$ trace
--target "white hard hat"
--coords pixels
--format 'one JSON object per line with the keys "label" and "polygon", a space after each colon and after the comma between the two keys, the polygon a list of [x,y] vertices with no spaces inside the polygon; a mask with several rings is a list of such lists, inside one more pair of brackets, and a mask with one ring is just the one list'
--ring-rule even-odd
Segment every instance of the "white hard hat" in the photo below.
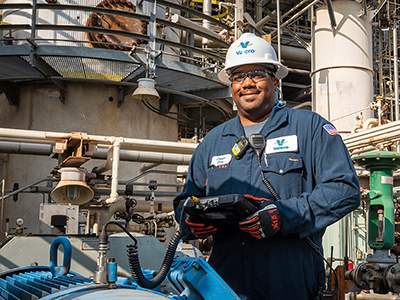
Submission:
{"label": "white hard hat", "polygon": [[218,77],[222,82],[230,84],[229,78],[229,74],[232,69],[244,65],[252,64],[269,65],[273,65],[276,69],[275,76],[279,79],[284,78],[288,73],[287,68],[277,60],[276,54],[273,48],[268,41],[251,33],[243,33],[239,39],[232,43],[228,50],[226,55],[225,68],[219,72]]}

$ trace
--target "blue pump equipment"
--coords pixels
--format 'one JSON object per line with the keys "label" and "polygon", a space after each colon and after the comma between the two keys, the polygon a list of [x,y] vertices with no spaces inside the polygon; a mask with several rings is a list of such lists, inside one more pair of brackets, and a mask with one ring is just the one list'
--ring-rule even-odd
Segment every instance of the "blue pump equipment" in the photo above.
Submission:
{"label": "blue pump equipment", "polygon": [[[166,293],[160,293],[158,287],[151,289],[141,287],[132,279],[117,277],[117,263],[111,258],[106,265],[106,273],[107,283],[94,283],[93,279],[85,277],[70,271],[72,253],[71,244],[67,237],[57,237],[53,242],[50,248],[50,266],[32,266],[13,269],[0,273],[0,299],[40,299],[45,300],[56,299],[60,300],[73,299],[87,300],[96,299],[136,299],[140,300],[163,299],[188,300],[215,300],[219,299],[236,300],[241,300],[215,271],[202,258],[194,257],[175,258],[171,263],[171,268],[167,270],[167,278],[175,291]],[[63,264],[57,267],[57,251],[61,244],[64,250]],[[145,270],[139,270],[143,277],[153,273]]]}

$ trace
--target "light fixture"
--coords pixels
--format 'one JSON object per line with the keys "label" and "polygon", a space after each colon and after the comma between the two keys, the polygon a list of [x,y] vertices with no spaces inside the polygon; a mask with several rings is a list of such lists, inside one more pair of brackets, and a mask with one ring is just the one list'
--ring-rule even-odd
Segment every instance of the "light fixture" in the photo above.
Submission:
{"label": "light fixture", "polygon": [[150,78],[140,78],[142,79],[138,79],[138,88],[133,92],[132,97],[138,100],[156,100],[160,99],[160,97],[156,89],[155,88],[155,80]]}
{"label": "light fixture", "polygon": [[90,201],[93,197],[94,193],[90,187],[85,183],[86,172],[83,168],[69,167],[65,167],[59,170],[61,174],[61,179],[56,188],[52,191],[50,195],[53,200],[57,203],[68,203],[76,205],[81,205],[86,203]]}

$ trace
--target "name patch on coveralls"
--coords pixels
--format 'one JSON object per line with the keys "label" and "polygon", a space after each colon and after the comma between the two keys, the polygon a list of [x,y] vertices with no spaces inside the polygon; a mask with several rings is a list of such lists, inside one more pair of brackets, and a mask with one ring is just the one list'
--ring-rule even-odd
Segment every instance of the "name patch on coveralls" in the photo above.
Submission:
{"label": "name patch on coveralls", "polygon": [[291,135],[289,136],[284,136],[272,139],[268,139],[266,142],[265,152],[266,154],[270,154],[278,152],[296,152],[298,149],[298,140],[297,135]]}
{"label": "name patch on coveralls", "polygon": [[230,162],[232,158],[232,154],[226,154],[224,155],[216,156],[212,157],[212,158],[211,162],[210,167],[220,167],[225,166]]}

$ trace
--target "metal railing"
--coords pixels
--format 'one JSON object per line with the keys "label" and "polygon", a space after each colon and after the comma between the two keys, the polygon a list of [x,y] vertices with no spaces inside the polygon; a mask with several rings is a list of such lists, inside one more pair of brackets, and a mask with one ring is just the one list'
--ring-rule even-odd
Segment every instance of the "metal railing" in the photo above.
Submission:
{"label": "metal railing", "polygon": [[[56,45],[62,43],[67,43],[83,47],[90,46],[107,48],[111,45],[118,47],[126,47],[126,45],[104,41],[89,41],[84,37],[89,33],[118,36],[148,42],[154,40],[159,49],[171,48],[170,54],[163,50],[159,50],[162,54],[178,57],[183,61],[201,65],[202,68],[209,66],[220,66],[224,60],[223,53],[229,44],[208,30],[176,23],[160,18],[155,18],[155,22],[159,25],[179,33],[181,37],[196,36],[204,38],[214,45],[214,48],[210,48],[203,44],[199,47],[194,45],[194,39],[187,38],[188,42],[174,41],[155,36],[132,32],[125,30],[118,30],[100,27],[91,27],[84,25],[85,19],[76,17],[74,19],[70,17],[78,12],[84,15],[110,15],[142,21],[151,24],[151,17],[144,14],[106,8],[72,4],[43,4],[33,0],[32,3],[6,3],[0,4],[0,10],[3,10],[3,17],[5,21],[0,26],[0,46],[8,44],[30,44],[34,48],[43,45]],[[214,28],[231,29],[227,25],[211,17],[191,8],[161,0],[157,0],[157,5],[161,5],[171,7],[181,12],[207,20],[212,23]],[[21,16],[20,20],[25,18],[27,22],[24,24],[20,22],[13,24],[7,21],[15,13]],[[54,12],[54,20],[45,20],[39,16],[50,12]],[[59,24],[56,20],[62,17],[70,24]],[[143,51],[144,47],[140,45],[137,49]],[[56,38],[48,38],[49,35],[56,36]],[[154,5],[155,1],[146,0]],[[40,36],[43,32],[45,37]]]}

